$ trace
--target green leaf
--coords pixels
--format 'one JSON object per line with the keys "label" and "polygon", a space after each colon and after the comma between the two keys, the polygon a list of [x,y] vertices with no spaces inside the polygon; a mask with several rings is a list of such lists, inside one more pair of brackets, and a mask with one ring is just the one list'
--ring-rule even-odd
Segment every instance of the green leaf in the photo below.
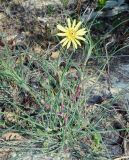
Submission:
{"label": "green leaf", "polygon": [[96,145],[100,145],[102,138],[100,133],[96,132],[95,134],[94,132],[93,139]]}
{"label": "green leaf", "polygon": [[98,4],[102,6],[104,6],[105,5],[107,0],[98,0]]}

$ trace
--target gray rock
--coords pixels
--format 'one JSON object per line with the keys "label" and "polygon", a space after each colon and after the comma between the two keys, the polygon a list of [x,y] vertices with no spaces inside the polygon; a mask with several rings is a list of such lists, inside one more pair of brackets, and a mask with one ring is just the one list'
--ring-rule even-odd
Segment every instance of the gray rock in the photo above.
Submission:
{"label": "gray rock", "polygon": [[123,152],[122,151],[122,147],[121,149],[120,145],[110,145],[106,146],[107,148],[107,156],[111,155],[109,156],[112,157],[116,157],[117,155],[117,158],[120,154],[121,156]]}
{"label": "gray rock", "polygon": [[126,0],[109,0],[105,3],[107,4],[103,7],[108,9],[109,8],[113,8],[121,5],[125,3],[123,2]]}
{"label": "gray rock", "polygon": [[22,2],[22,4],[25,8],[34,9],[42,9],[44,7],[50,6],[50,5],[54,7],[57,6],[62,7],[62,4],[60,0],[28,0],[24,2]]}
{"label": "gray rock", "polygon": [[13,159],[18,160],[64,160],[62,159],[67,160],[71,160],[70,154],[68,153],[64,153],[66,152],[55,155],[57,156],[53,155],[45,156],[45,155],[41,153],[37,153],[33,151],[25,151],[27,152],[22,151],[20,152],[14,152],[10,155],[10,159],[8,160],[15,160]]}

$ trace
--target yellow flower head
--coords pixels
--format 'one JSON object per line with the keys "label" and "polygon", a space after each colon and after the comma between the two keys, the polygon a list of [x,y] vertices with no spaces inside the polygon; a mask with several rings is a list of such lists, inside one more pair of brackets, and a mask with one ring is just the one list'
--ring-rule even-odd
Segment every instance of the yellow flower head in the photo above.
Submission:
{"label": "yellow flower head", "polygon": [[57,24],[57,28],[61,31],[62,31],[62,33],[58,33],[57,35],[63,37],[65,37],[61,40],[60,44],[61,42],[63,47],[67,45],[67,49],[69,48],[71,44],[72,44],[75,49],[77,49],[78,45],[81,46],[80,40],[85,41],[85,38],[82,36],[84,36],[86,32],[85,28],[79,29],[82,23],[83,22],[78,22],[76,25],[76,19],[75,21],[74,19],[72,24],[70,18],[68,18],[67,21],[67,25],[68,26],[64,27],[63,26],[59,24],[58,26]]}

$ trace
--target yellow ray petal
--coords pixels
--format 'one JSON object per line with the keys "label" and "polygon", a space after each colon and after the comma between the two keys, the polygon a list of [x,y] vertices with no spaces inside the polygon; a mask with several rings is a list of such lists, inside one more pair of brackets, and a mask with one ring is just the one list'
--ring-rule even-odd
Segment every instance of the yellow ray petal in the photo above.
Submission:
{"label": "yellow ray petal", "polygon": [[66,33],[57,33],[57,36],[66,36]]}
{"label": "yellow ray petal", "polygon": [[71,26],[71,22],[70,18],[67,19],[68,26],[70,29]]}
{"label": "yellow ray petal", "polygon": [[73,20],[72,28],[74,28],[76,24],[76,19]]}
{"label": "yellow ray petal", "polygon": [[67,45],[67,49],[70,47],[71,43],[71,41],[69,41]]}
{"label": "yellow ray petal", "polygon": [[77,31],[81,25],[82,23],[83,22],[78,22],[78,23],[75,27],[76,32]]}
{"label": "yellow ray petal", "polygon": [[63,32],[66,32],[68,30],[66,28],[59,24],[58,26],[57,24],[57,28]]}
{"label": "yellow ray petal", "polygon": [[86,31],[85,28],[83,28],[81,29],[76,32],[77,37],[78,36],[80,36],[85,35]]}
{"label": "yellow ray petal", "polygon": [[76,36],[76,39],[84,41],[87,40],[83,37]]}
{"label": "yellow ray petal", "polygon": [[62,43],[66,41],[68,39],[66,38],[63,39],[59,42]]}
{"label": "yellow ray petal", "polygon": [[76,50],[77,48],[77,43],[73,40],[72,39],[73,46]]}
{"label": "yellow ray petal", "polygon": [[66,41],[65,40],[62,46],[64,46],[62,47],[66,46],[69,41],[67,38]]}
{"label": "yellow ray petal", "polygon": [[75,40],[78,45],[81,46],[81,44],[77,39]]}

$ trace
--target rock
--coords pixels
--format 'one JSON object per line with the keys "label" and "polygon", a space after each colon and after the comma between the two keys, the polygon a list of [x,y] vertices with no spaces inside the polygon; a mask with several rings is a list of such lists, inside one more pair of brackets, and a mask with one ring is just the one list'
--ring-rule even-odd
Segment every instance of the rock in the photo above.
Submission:
{"label": "rock", "polygon": [[100,104],[104,101],[103,100],[102,96],[96,95],[95,95],[89,99],[88,102],[90,104]]}
{"label": "rock", "polygon": [[103,18],[104,16],[104,18],[108,17],[110,18],[119,14],[123,12],[128,12],[129,10],[129,6],[126,2],[125,4],[125,0],[108,0],[106,3],[106,4],[103,9],[104,10],[95,11],[91,10],[89,14],[89,12],[85,12],[87,13],[83,14],[83,17],[82,17],[86,22],[94,19],[95,17],[95,19],[99,18]]}
{"label": "rock", "polygon": [[64,160],[68,159],[66,160],[71,160],[70,154],[69,153],[65,153],[64,151],[64,153],[60,153],[59,155],[57,154],[56,156],[54,155],[45,156],[44,154],[36,152],[38,153],[35,152],[37,151],[20,151],[22,152],[18,151],[20,152],[16,152],[12,154],[11,155],[11,156],[9,160],[14,160],[12,159],[21,160],[33,160],[31,159],[36,160],[59,160],[66,159]]}
{"label": "rock", "polygon": [[105,3],[107,4],[103,7],[109,9],[109,8],[113,8],[117,6],[119,6],[125,3],[123,2],[126,0],[109,0]]}
{"label": "rock", "polygon": [[110,156],[114,157],[119,157],[117,156],[122,155],[123,152],[121,147],[119,146],[121,145],[108,145],[107,147],[106,145],[107,151],[107,156],[111,155],[109,156],[112,157]]}
{"label": "rock", "polygon": [[6,21],[7,17],[3,12],[0,12],[0,30],[2,30],[1,26],[2,26],[5,21]]}
{"label": "rock", "polygon": [[77,4],[77,0],[69,0],[68,4],[69,8],[71,5],[76,5]]}
{"label": "rock", "polygon": [[28,0],[22,3],[23,7],[33,9],[41,9],[45,7],[50,6],[50,5],[54,7],[62,7],[62,4],[60,0]]}
{"label": "rock", "polygon": [[6,19],[6,15],[5,14],[1,12],[0,15],[0,20],[4,19],[5,17]]}
{"label": "rock", "polygon": [[114,70],[110,75],[112,85],[111,90],[112,93],[114,94],[118,94],[120,92],[124,91],[126,92],[125,94],[125,98],[129,99],[128,97],[129,93],[129,92],[128,92],[125,91],[129,89],[129,84],[128,86],[129,80],[129,66],[127,61],[126,63],[122,63],[116,64],[116,66]]}

